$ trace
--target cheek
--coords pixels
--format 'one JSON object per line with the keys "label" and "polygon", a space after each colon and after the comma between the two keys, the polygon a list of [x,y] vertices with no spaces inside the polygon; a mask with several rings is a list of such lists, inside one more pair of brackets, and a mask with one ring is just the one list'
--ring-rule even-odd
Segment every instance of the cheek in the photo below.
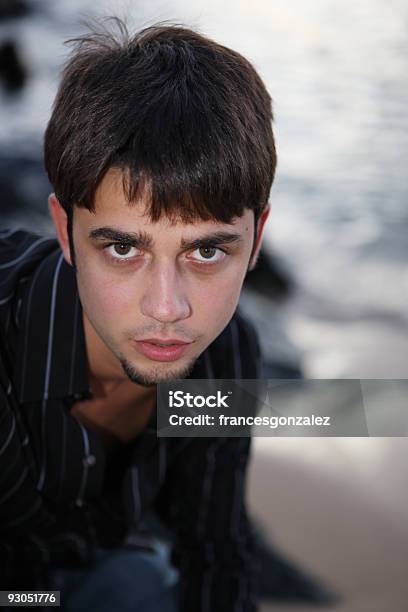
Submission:
{"label": "cheek", "polygon": [[235,274],[221,277],[212,283],[201,287],[195,292],[195,302],[193,310],[197,319],[201,319],[208,322],[208,326],[217,329],[222,329],[230,319],[237,306],[238,301],[242,284],[239,274]]}
{"label": "cheek", "polygon": [[126,321],[126,312],[129,317],[129,308],[136,308],[134,299],[125,288],[125,286],[113,281],[107,277],[106,272],[102,271],[91,263],[88,263],[78,268],[77,281],[81,302],[85,310],[94,321],[102,321],[109,326],[109,321],[113,321],[114,325]]}

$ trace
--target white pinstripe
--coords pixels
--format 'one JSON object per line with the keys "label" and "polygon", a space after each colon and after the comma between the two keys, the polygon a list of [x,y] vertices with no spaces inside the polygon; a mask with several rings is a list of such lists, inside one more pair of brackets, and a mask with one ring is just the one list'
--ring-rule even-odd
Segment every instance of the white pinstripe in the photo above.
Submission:
{"label": "white pinstripe", "polygon": [[[26,322],[26,326],[29,319],[31,312],[31,304],[34,287],[36,283],[38,277],[43,266],[46,264],[45,258],[34,274],[27,301]],[[27,358],[27,354],[28,334],[25,334],[24,343],[22,366],[21,385],[20,394],[20,398],[22,398],[24,394],[26,367]]]}
{"label": "white pinstripe", "polygon": [[[82,462],[83,469],[80,486],[76,502],[78,505],[82,505],[84,493],[87,481],[87,477],[89,466],[86,462]],[[83,460],[89,456],[90,450],[89,439],[87,431],[81,422],[79,422],[83,438],[84,450]]]}
{"label": "white pinstripe", "polygon": [[0,457],[6,449],[11,440],[13,434],[15,430],[16,425],[16,421],[14,415],[11,413],[10,413],[12,417],[12,424],[7,440],[5,441],[3,445],[0,449]]}
{"label": "white pinstripe", "polygon": [[5,269],[14,265],[18,263],[24,259],[27,255],[30,252],[37,246],[40,244],[50,240],[47,238],[41,238],[30,245],[30,247],[23,253],[16,258],[15,259],[3,264],[0,264],[0,269]]}
{"label": "white pinstripe", "polygon": [[19,316],[21,308],[22,303],[22,299],[20,298],[18,301],[17,306],[15,312],[15,316],[14,318],[16,326],[19,327]]}
{"label": "white pinstripe", "polygon": [[56,297],[58,280],[61,266],[63,259],[63,255],[62,252],[58,260],[54,274],[51,299],[50,318],[48,341],[46,368],[45,378],[44,385],[44,393],[43,397],[46,401],[48,399],[49,385],[51,368],[52,348],[54,333],[55,312],[56,304]]}
{"label": "white pinstripe", "polygon": [[61,266],[63,259],[63,254],[61,253],[56,266],[54,273],[51,298],[50,317],[47,354],[45,379],[41,414],[42,418],[41,427],[42,453],[42,462],[40,476],[37,485],[38,490],[43,489],[46,470],[46,443],[45,439],[46,421],[46,412],[49,389],[51,366],[52,348],[53,344],[56,300],[56,296],[58,280]]}
{"label": "white pinstripe", "polygon": [[14,292],[6,297],[1,299],[0,301],[0,305],[6,304],[9,301],[14,297]]}

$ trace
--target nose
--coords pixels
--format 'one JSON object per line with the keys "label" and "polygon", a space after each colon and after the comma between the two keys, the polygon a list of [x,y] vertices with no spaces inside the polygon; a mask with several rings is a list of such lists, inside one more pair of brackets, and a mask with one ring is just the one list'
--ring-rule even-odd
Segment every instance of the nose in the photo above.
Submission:
{"label": "nose", "polygon": [[141,302],[141,310],[142,314],[161,322],[171,323],[188,318],[191,314],[191,308],[183,287],[182,280],[175,267],[169,265],[163,264],[150,271],[149,277],[146,281],[146,287]]}

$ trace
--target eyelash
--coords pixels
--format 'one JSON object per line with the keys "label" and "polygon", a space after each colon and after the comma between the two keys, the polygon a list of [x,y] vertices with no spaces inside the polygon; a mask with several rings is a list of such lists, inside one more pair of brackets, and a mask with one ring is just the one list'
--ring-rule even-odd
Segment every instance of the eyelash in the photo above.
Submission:
{"label": "eyelash", "polygon": [[[127,246],[134,248],[131,244],[124,242],[114,242],[104,245],[103,250],[107,252],[107,256],[111,262],[115,265],[125,265],[130,263],[135,257],[122,258],[113,256],[108,253],[109,248],[116,245]],[[201,248],[214,248],[221,252],[227,256],[231,254],[225,249],[223,249],[215,245],[207,244],[209,245],[204,245],[193,250],[192,252],[199,250]],[[219,263],[225,259],[224,256],[221,260],[212,262],[210,261],[207,262],[194,260],[196,261],[193,262],[199,266],[213,266]]]}

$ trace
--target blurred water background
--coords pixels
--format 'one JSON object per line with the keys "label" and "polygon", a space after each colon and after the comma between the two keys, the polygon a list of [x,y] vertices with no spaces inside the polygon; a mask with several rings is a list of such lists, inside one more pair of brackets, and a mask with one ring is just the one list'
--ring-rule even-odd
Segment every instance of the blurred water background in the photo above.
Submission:
{"label": "blurred water background", "polygon": [[[18,189],[31,203],[29,210],[15,210],[12,190],[8,194],[0,182],[0,226],[20,225],[50,232],[46,208],[47,187],[38,183],[38,160],[41,155],[42,135],[50,114],[62,64],[67,53],[63,40],[80,32],[80,17],[98,14],[126,16],[131,28],[138,29],[153,22],[168,19],[189,25],[248,56],[263,77],[274,101],[275,129],[279,159],[277,175],[271,194],[272,211],[266,227],[266,246],[279,257],[295,280],[296,290],[290,300],[281,303],[245,290],[240,303],[258,325],[265,354],[280,362],[301,364],[307,378],[408,378],[408,206],[408,3],[403,0],[290,0],[159,1],[25,0],[32,10],[24,17],[0,22],[0,41],[12,38],[17,41],[28,70],[27,86],[19,93],[11,94],[0,88],[0,171],[18,181]],[[249,497],[254,510],[264,521],[275,544],[322,577],[347,599],[334,612],[401,612],[406,609],[407,517],[407,438],[255,438]],[[391,414],[385,385],[374,387],[373,412],[386,433]],[[394,408],[400,416],[406,413],[406,398],[400,394]]]}
{"label": "blurred water background", "polygon": [[[276,0],[188,2],[184,0],[160,1],[26,0],[31,10],[25,17],[0,22],[0,40],[11,37],[18,41],[28,68],[28,84],[18,95],[0,91],[0,154],[4,164],[11,158],[38,158],[61,67],[68,50],[63,45],[63,40],[81,31],[80,18],[96,14],[125,16],[132,30],[166,18],[190,25],[247,56],[259,71],[273,97],[279,166],[270,199],[272,208],[266,232],[266,244],[282,259],[295,280],[297,290],[290,301],[282,306],[262,297],[242,295],[242,306],[255,318],[261,330],[264,350],[290,362],[300,356],[305,376],[320,378],[407,378],[408,366],[407,300],[408,296],[408,168],[408,4],[402,0],[357,0],[351,3],[340,0]],[[28,171],[19,187],[34,198],[29,223],[47,229],[45,197],[35,205],[37,184]],[[13,202],[2,200],[2,226],[10,222],[27,225],[27,213],[14,210]]]}

